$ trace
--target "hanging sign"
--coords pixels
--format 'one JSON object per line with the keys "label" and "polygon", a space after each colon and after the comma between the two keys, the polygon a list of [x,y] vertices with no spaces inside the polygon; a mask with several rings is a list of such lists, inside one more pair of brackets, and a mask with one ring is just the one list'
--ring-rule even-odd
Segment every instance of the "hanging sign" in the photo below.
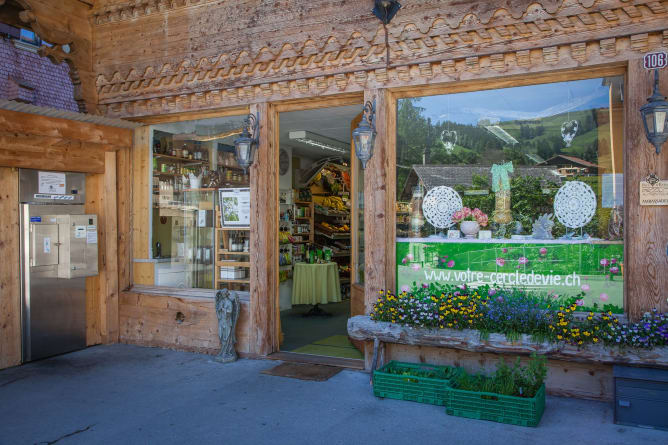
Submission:
{"label": "hanging sign", "polygon": [[66,176],[64,173],[48,172],[39,171],[38,174],[38,194],[56,194],[63,195],[67,192],[65,190],[66,184]]}
{"label": "hanging sign", "polygon": [[643,60],[645,69],[649,70],[652,69],[656,69],[665,68],[668,64],[668,56],[666,52],[660,51],[662,52],[657,52],[649,53],[645,55]]}
{"label": "hanging sign", "polygon": [[668,180],[660,180],[656,175],[652,174],[644,180],[640,182],[640,205],[647,206],[668,206]]}
{"label": "hanging sign", "polygon": [[246,188],[242,189],[219,189],[219,199],[221,210],[221,224],[223,227],[228,226],[242,226],[246,227],[250,226],[250,189]]}

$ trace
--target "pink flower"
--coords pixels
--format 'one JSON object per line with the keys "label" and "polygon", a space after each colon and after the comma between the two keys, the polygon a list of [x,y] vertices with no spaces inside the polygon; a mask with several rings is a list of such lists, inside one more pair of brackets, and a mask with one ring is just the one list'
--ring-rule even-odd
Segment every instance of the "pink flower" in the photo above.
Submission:
{"label": "pink flower", "polygon": [[408,261],[413,261],[414,259],[414,255],[412,254],[408,254],[406,257]]}
{"label": "pink flower", "polygon": [[497,266],[502,267],[505,265],[505,260],[506,259],[498,257],[500,258],[496,258],[496,262]]}
{"label": "pink flower", "polygon": [[457,296],[461,295],[459,291],[457,291],[452,295]]}
{"label": "pink flower", "polygon": [[406,264],[407,260],[407,258],[403,258],[402,261],[403,264]]}
{"label": "pink flower", "polygon": [[576,305],[578,306],[582,306],[584,305],[584,301],[583,299],[580,299],[576,300]]}
{"label": "pink flower", "polygon": [[448,255],[444,255],[443,258],[446,259],[448,258]]}
{"label": "pink flower", "polygon": [[609,263],[608,259],[604,258],[600,260],[600,264],[605,267],[605,265],[606,267]]}
{"label": "pink flower", "polygon": [[416,264],[412,265],[411,268],[415,271],[421,270],[420,269],[420,265]]}
{"label": "pink flower", "polygon": [[529,259],[523,256],[518,259],[519,264],[520,264],[524,265],[528,263]]}
{"label": "pink flower", "polygon": [[460,285],[458,285],[458,288],[462,290],[465,290],[466,289],[466,285],[464,284]]}
{"label": "pink flower", "polygon": [[503,248],[502,251],[504,253],[508,253],[508,249],[507,248]]}
{"label": "pink flower", "polygon": [[450,260],[447,264],[447,267],[450,268],[454,267],[455,266],[455,262],[454,260]]}
{"label": "pink flower", "polygon": [[446,258],[442,258],[440,261],[442,262],[440,263],[446,263],[447,261],[447,259]]}
{"label": "pink flower", "polygon": [[559,295],[555,293],[556,294],[551,295],[553,299],[558,299],[559,297]]}
{"label": "pink flower", "polygon": [[410,289],[409,286],[405,285],[401,287],[401,291],[406,293],[409,292]]}
{"label": "pink flower", "polygon": [[585,284],[581,286],[581,290],[585,292],[589,291],[590,290],[590,286],[587,284]]}
{"label": "pink flower", "polygon": [[479,224],[481,227],[485,227],[487,226],[489,221],[488,216],[483,214],[481,217],[477,218],[477,220]]}
{"label": "pink flower", "polygon": [[617,274],[619,272],[619,268],[617,266],[614,266],[610,267],[610,272],[613,274]]}
{"label": "pink flower", "polygon": [[426,288],[424,289],[428,288],[428,284],[424,283],[422,283],[422,288]]}
{"label": "pink flower", "polygon": [[599,299],[603,302],[607,302],[609,298],[609,296],[605,293],[601,293],[599,297]]}
{"label": "pink flower", "polygon": [[547,253],[547,249],[545,247],[541,247],[539,251],[541,255],[546,255]]}
{"label": "pink flower", "polygon": [[610,262],[612,263],[610,264],[615,264],[617,263],[617,259],[615,258],[611,258]]}

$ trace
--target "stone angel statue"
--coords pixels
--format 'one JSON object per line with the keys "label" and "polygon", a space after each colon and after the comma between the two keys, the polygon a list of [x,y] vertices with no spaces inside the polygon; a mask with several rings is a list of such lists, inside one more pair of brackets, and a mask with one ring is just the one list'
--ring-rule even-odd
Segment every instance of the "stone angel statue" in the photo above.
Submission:
{"label": "stone angel statue", "polygon": [[232,362],[237,360],[237,354],[235,349],[236,341],[235,329],[239,317],[240,309],[240,302],[237,293],[230,293],[227,289],[223,289],[216,292],[215,306],[218,322],[218,333],[221,344],[221,350],[214,360],[224,363]]}

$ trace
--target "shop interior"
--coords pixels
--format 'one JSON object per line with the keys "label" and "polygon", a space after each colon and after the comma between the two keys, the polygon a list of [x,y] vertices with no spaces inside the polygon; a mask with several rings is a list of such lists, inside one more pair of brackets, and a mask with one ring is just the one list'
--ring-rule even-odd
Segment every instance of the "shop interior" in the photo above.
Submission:
{"label": "shop interior", "polygon": [[340,358],[361,359],[363,354],[348,340],[346,325],[351,311],[351,282],[361,280],[353,274],[353,244],[359,252],[363,247],[353,241],[351,216],[359,212],[360,204],[354,197],[360,173],[351,171],[351,130],[359,120],[361,105],[337,107],[280,113],[279,180],[279,289],[281,332],[281,351]]}
{"label": "shop interior", "polygon": [[249,200],[250,174],[239,167],[234,155],[234,140],[242,131],[244,115],[219,118],[154,125],[151,132],[152,160],[152,208],[150,213],[151,241],[149,257],[154,264],[154,285],[168,288],[229,289],[248,293],[250,285],[250,253]]}

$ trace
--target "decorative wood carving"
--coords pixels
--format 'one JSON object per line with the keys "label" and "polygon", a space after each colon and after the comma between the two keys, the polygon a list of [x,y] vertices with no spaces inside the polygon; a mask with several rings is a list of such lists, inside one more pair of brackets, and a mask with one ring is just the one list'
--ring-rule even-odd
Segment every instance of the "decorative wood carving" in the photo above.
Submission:
{"label": "decorative wood carving", "polygon": [[[628,0],[521,0],[462,2],[421,0],[403,8],[389,27],[390,63],[387,67],[384,30],[365,2],[346,0],[337,5],[323,1],[290,0],[292,6],[278,13],[266,1],[244,0],[232,4],[200,0],[167,1],[155,0],[116,1],[110,0],[93,9],[96,39],[95,58],[99,99],[105,113],[122,116],[132,116],[217,107],[231,102],[235,104],[388,86],[395,86],[454,80],[465,77],[458,66],[463,60],[467,70],[480,75],[519,72],[518,67],[534,70],[550,69],[567,61],[573,66],[602,63],[629,58],[629,47],[638,52],[664,44],[668,12],[662,2],[632,2]],[[531,59],[533,50],[542,50],[542,56]],[[195,94],[216,90],[216,95]],[[184,44],[184,32],[190,37]]]}

